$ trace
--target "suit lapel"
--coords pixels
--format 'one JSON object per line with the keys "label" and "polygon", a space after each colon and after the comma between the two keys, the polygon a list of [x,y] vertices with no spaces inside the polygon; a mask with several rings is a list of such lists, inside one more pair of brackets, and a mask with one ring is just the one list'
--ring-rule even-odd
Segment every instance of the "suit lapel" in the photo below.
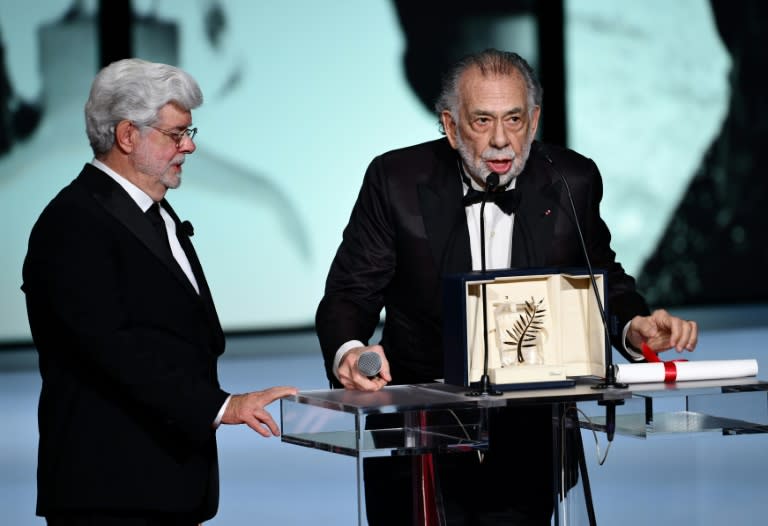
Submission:
{"label": "suit lapel", "polygon": [[[458,168],[458,156],[449,146],[438,154],[438,166],[433,177],[428,181],[418,186],[418,195],[427,237],[436,266],[443,275],[453,273],[470,271],[472,267],[469,235],[465,211],[461,202],[462,191]],[[520,206],[515,215],[512,245],[511,268],[527,268],[546,267],[552,263],[552,240],[557,219],[563,211],[560,205],[563,190],[561,181],[548,169],[545,161],[538,156],[534,147],[525,168],[518,179],[517,186],[522,194]]]}
{"label": "suit lapel", "polygon": [[186,255],[200,290],[200,295],[209,301],[213,300],[201,265],[188,234],[184,231],[179,218],[175,211],[167,201],[163,198],[162,206],[172,217],[176,226],[176,236],[180,244]]}
{"label": "suit lapel", "polygon": [[92,165],[87,164],[78,178],[89,190],[94,199],[102,206],[105,211],[115,218],[137,237],[171,272],[189,292],[197,296],[197,292],[170,253],[163,245],[149,221],[134,201],[117,182]]}
{"label": "suit lapel", "polygon": [[[164,199],[161,204],[168,212],[174,220],[176,227],[176,236],[180,244],[186,255],[198,286],[200,292],[199,297],[203,302],[208,316],[214,326],[220,326],[220,324],[211,293],[200,262],[189,237],[184,228],[181,227],[181,222],[175,211],[168,202]],[[213,347],[223,349],[223,344]]]}
{"label": "suit lapel", "polygon": [[417,190],[427,237],[436,267],[442,275],[468,271],[472,269],[469,235],[464,208],[461,201],[462,191],[458,169],[458,156],[450,149],[450,155],[446,155],[439,159],[439,165],[433,177],[428,182],[418,185]]}
{"label": "suit lapel", "polygon": [[534,268],[547,266],[551,260],[552,241],[557,217],[561,212],[559,204],[562,191],[561,184],[546,168],[544,161],[532,153],[523,172],[518,178],[517,187],[521,192],[521,203],[514,220],[511,264],[512,268]]}

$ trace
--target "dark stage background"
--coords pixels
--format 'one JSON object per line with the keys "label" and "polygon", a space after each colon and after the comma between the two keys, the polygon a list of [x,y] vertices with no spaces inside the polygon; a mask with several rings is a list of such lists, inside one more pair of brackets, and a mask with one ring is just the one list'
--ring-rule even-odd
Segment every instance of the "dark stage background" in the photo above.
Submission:
{"label": "dark stage background", "polygon": [[195,225],[195,243],[205,267],[226,331],[310,328],[327,270],[369,160],[383,151],[439,137],[431,108],[443,67],[465,53],[490,46],[514,50],[529,58],[541,75],[545,90],[541,139],[569,146],[596,160],[606,181],[603,213],[614,234],[613,247],[655,307],[767,302],[768,285],[758,277],[768,262],[765,204],[768,107],[760,79],[768,54],[760,36],[768,15],[768,5],[759,1],[683,0],[634,2],[630,0],[548,1],[410,2],[406,0],[252,2],[248,0],[46,1],[19,8],[16,1],[0,0],[0,214],[0,344],[29,341],[21,284],[21,269],[28,233],[45,203],[91,159],[81,114],[90,82],[101,64],[129,55],[178,64],[200,80],[207,102],[194,114],[198,149],[185,165],[184,185],[167,196],[179,213]]}

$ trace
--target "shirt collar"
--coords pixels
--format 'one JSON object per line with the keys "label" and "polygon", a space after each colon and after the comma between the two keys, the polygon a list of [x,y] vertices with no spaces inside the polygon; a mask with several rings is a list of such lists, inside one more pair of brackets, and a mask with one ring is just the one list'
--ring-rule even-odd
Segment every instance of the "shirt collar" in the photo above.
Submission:
{"label": "shirt collar", "polygon": [[102,162],[94,158],[91,162],[92,165],[105,173],[118,183],[130,196],[133,199],[143,212],[146,212],[154,202],[152,198],[137,186]]}

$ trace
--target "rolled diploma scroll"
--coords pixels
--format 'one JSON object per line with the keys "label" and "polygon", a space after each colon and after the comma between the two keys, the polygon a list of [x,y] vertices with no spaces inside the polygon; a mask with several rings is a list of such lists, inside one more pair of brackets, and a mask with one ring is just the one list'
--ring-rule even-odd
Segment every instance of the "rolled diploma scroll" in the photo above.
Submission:
{"label": "rolled diploma scroll", "polygon": [[[739,360],[686,361],[624,364],[616,364],[616,381],[625,383],[659,382],[672,381],[710,380],[756,376],[758,372],[758,365],[755,359]],[[672,366],[676,371],[676,378],[670,379],[666,370]]]}

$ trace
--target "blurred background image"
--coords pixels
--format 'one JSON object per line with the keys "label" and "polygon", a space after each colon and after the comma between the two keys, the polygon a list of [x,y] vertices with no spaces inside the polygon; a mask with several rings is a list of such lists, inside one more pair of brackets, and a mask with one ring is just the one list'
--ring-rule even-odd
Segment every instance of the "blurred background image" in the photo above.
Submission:
{"label": "blurred background image", "polygon": [[[700,322],[702,338],[693,359],[757,358],[766,369],[768,285],[760,276],[768,264],[766,205],[768,108],[761,78],[768,56],[762,34],[768,23],[768,4],[760,0],[536,0],[280,0],[47,0],[23,2],[0,0],[0,408],[5,432],[0,443],[0,523],[19,525],[43,524],[34,514],[39,376],[20,285],[29,232],[43,208],[92,158],[84,128],[83,109],[92,79],[101,66],[127,55],[179,65],[200,81],[206,103],[193,112],[197,150],[186,160],[182,187],[166,196],[182,219],[194,223],[194,240],[227,337],[227,352],[219,364],[221,383],[237,393],[268,385],[291,384],[305,390],[328,388],[312,323],[327,273],[369,162],[379,153],[440,137],[432,107],[444,68],[461,56],[490,46],[518,52],[536,68],[545,89],[539,139],[572,148],[595,160],[605,180],[602,213],[613,234],[612,246],[652,306],[664,306]],[[585,449],[600,524],[648,524],[765,525],[765,436],[757,434],[726,438],[713,434],[649,440],[618,437],[607,464],[598,466],[592,446]],[[241,426],[220,430],[221,508],[212,524],[357,524],[355,458],[256,438]]]}
{"label": "blurred background image", "polygon": [[603,214],[614,235],[613,248],[652,304],[668,306],[766,302],[768,284],[755,278],[768,262],[768,249],[760,235],[767,225],[760,203],[765,193],[764,160],[759,154],[766,141],[768,118],[759,83],[754,81],[767,58],[758,36],[768,8],[754,0],[727,6],[718,0],[643,1],[552,1],[410,2],[406,0],[253,2],[244,0],[173,0],[93,1],[50,0],[19,8],[14,1],[0,1],[0,263],[0,344],[30,341],[21,285],[21,268],[30,229],[45,204],[92,158],[84,129],[83,108],[91,80],[111,51],[179,65],[200,80],[206,103],[193,114],[198,149],[185,163],[182,187],[168,196],[178,213],[196,227],[194,241],[227,332],[310,328],[328,269],[369,161],[378,153],[439,137],[437,121],[431,110],[443,68],[468,52],[488,47],[517,51],[532,62],[545,86],[540,139],[568,146],[596,160],[605,180]]}

